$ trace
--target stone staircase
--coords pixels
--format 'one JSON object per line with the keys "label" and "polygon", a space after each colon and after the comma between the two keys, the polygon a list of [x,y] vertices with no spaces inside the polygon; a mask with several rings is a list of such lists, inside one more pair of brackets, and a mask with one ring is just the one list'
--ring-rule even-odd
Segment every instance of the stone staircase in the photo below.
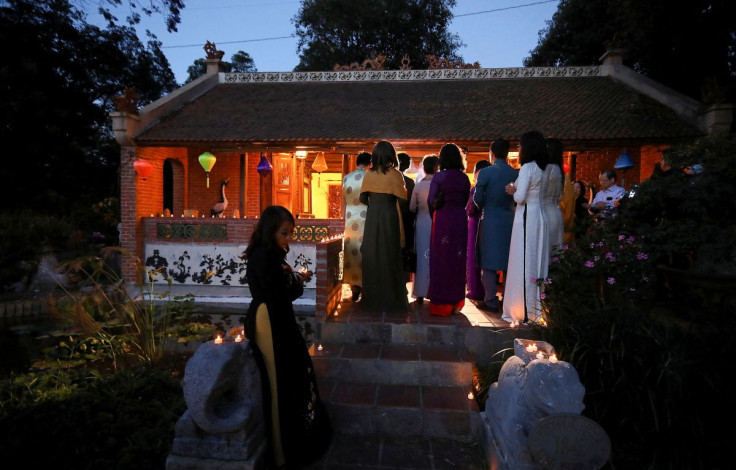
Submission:
{"label": "stone staircase", "polygon": [[[411,312],[398,314],[362,311],[359,303],[342,302],[336,315],[319,324],[318,342],[310,348],[321,395],[332,420],[336,441],[323,459],[309,469],[317,469],[356,465],[357,456],[361,454],[360,464],[369,468],[488,469],[479,441],[482,431],[478,405],[471,395],[478,356],[489,357],[503,347],[511,345],[519,330],[508,330],[508,324],[495,315],[478,310],[468,301],[461,314],[446,318],[429,315],[429,304],[411,305]],[[348,452],[344,449],[349,441],[352,449],[358,441],[362,449]]]}

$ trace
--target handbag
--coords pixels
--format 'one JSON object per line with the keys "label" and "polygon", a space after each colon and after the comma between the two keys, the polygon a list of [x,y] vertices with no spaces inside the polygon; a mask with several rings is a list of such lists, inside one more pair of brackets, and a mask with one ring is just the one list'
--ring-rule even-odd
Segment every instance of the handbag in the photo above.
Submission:
{"label": "handbag", "polygon": [[417,265],[417,253],[408,249],[404,248],[402,251],[402,256],[403,270],[406,272],[411,272],[415,274]]}

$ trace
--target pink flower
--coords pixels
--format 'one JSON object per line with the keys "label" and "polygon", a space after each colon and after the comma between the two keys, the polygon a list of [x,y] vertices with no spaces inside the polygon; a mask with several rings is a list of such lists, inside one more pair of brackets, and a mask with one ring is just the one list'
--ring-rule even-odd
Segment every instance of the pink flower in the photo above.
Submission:
{"label": "pink flower", "polygon": [[625,239],[626,238],[625,235],[619,235],[618,238],[619,241],[621,241]]}
{"label": "pink flower", "polygon": [[637,256],[637,259],[642,260],[648,259],[648,255],[644,253],[640,252],[638,252],[636,256]]}
{"label": "pink flower", "polygon": [[546,298],[546,294],[545,293],[541,293],[540,295],[540,299],[543,300]]}
{"label": "pink flower", "polygon": [[586,261],[585,263],[585,267],[591,268],[595,267],[595,263],[591,261]]}
{"label": "pink flower", "polygon": [[610,276],[607,280],[608,284],[611,285],[615,284],[615,278],[611,277]]}
{"label": "pink flower", "polygon": [[555,256],[551,258],[551,262],[555,263],[559,262],[559,258]]}
{"label": "pink flower", "polygon": [[530,277],[530,282],[535,283],[536,283],[537,279],[536,277]]}
{"label": "pink flower", "polygon": [[552,284],[552,280],[551,278],[548,278],[544,279],[544,284],[546,285],[550,285]]}

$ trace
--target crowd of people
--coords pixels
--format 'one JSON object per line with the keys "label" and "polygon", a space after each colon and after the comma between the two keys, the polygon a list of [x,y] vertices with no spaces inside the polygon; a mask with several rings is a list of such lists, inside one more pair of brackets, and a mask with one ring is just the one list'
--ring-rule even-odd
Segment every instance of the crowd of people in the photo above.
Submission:
{"label": "crowd of people", "polygon": [[[412,281],[412,295],[418,305],[429,299],[431,315],[449,316],[460,311],[467,297],[480,308],[498,313],[508,322],[537,322],[542,314],[540,302],[552,253],[565,241],[580,235],[591,219],[613,217],[625,190],[616,184],[615,172],[605,169],[599,174],[600,191],[593,195],[591,186],[581,181],[571,182],[563,170],[562,143],[533,130],[522,135],[519,144],[520,170],[508,165],[509,142],[501,138],[491,142],[489,159],[478,162],[473,169],[474,187],[466,173],[467,151],[453,143],[444,144],[438,154],[425,155],[422,161],[422,175],[416,182],[403,173],[410,167],[410,156],[398,153],[389,141],[378,141],[371,153],[363,152],[357,156],[356,169],[343,177],[345,219],[343,280],[351,286],[353,301],[360,302],[366,310],[380,312],[409,311],[407,284]],[[295,319],[292,302],[299,297],[313,274],[306,270],[296,271],[285,261],[296,220],[284,206],[270,206],[263,211],[245,252],[248,285],[253,298],[245,318],[245,333],[254,346],[254,356],[261,372],[269,453],[276,468],[297,468],[317,460],[329,444],[332,427],[321,400],[310,355]]]}
{"label": "crowd of people", "polygon": [[467,174],[467,150],[453,143],[444,144],[438,154],[424,155],[420,177],[415,181],[404,173],[410,166],[409,154],[397,152],[389,141],[379,141],[370,154],[362,153],[356,163],[358,168],[343,179],[345,211],[345,278],[352,288],[352,300],[361,302],[366,309],[384,312],[408,310],[407,283],[412,281],[411,294],[417,305],[429,300],[430,314],[448,316],[461,310],[467,298],[481,309],[498,313],[508,322],[537,322],[541,316],[541,299],[551,257],[555,249],[580,237],[592,222],[614,216],[625,190],[617,185],[615,171],[604,168],[599,175],[600,190],[596,193],[593,186],[583,181],[572,181],[563,167],[563,146],[557,138],[545,138],[539,131],[530,131],[520,137],[518,170],[507,162],[511,144],[506,139],[496,139],[491,143],[488,160],[479,161],[473,169],[474,186]]}

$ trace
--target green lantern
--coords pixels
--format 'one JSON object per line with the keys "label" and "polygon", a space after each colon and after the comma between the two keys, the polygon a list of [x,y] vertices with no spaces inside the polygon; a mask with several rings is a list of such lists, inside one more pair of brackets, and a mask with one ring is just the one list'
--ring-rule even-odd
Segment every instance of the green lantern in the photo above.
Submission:
{"label": "green lantern", "polygon": [[209,175],[210,171],[216,162],[216,157],[212,154],[208,152],[205,152],[198,157],[198,159],[200,164],[206,172],[207,180],[207,186],[209,189]]}

